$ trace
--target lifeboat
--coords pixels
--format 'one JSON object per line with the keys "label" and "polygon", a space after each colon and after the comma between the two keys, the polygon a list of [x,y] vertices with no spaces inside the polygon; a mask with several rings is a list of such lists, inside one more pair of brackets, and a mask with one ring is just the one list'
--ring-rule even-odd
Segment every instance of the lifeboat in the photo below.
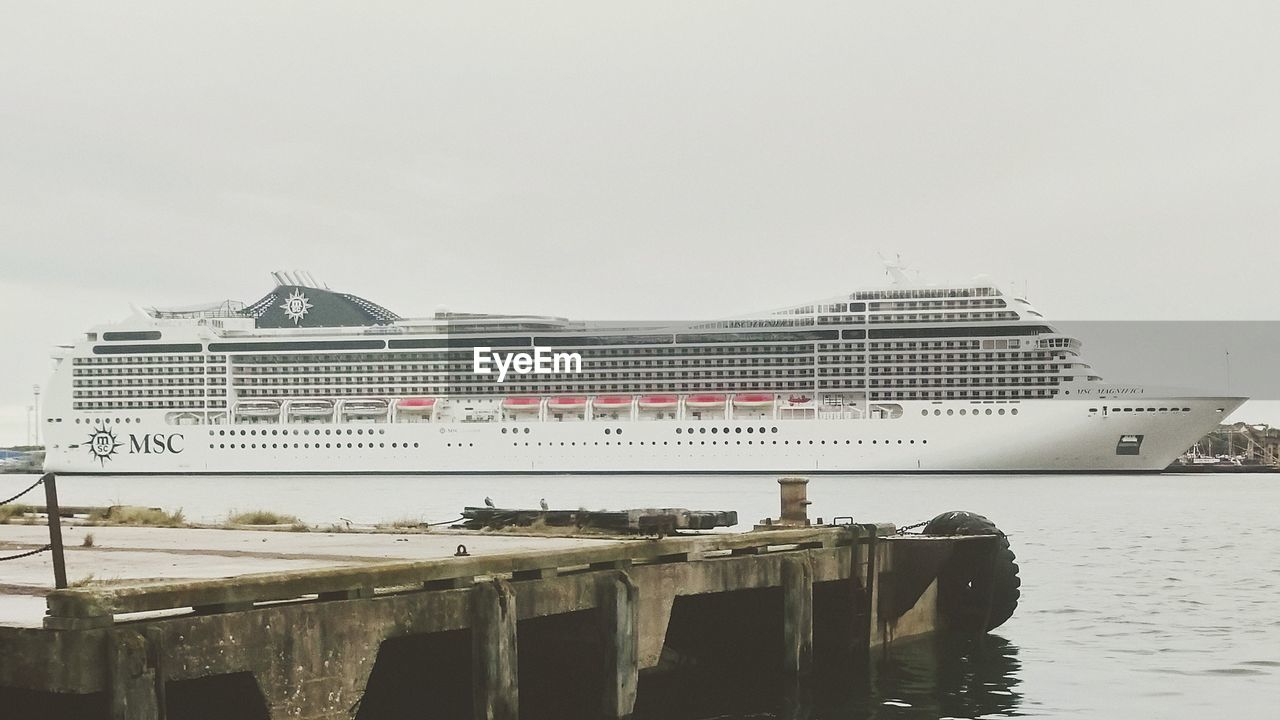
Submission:
{"label": "lifeboat", "polygon": [[771,407],[775,401],[774,395],[763,393],[741,393],[734,396],[733,403],[735,407],[746,408],[752,408]]}
{"label": "lifeboat", "polygon": [[678,398],[674,395],[650,395],[646,396],[641,396],[638,401],[638,405],[642,409],[656,410],[657,409],[668,409],[675,408],[678,403]]}
{"label": "lifeboat", "polygon": [[593,407],[602,410],[617,410],[629,408],[632,401],[632,396],[626,395],[608,395],[604,396],[597,396],[593,401]]}
{"label": "lifeboat", "polygon": [[399,399],[396,403],[397,412],[404,413],[426,414],[432,411],[437,401],[437,398],[431,397],[410,397]]}
{"label": "lifeboat", "polygon": [[386,401],[382,400],[351,400],[343,403],[342,408],[342,414],[346,417],[356,417],[360,418],[385,416],[388,406]]}
{"label": "lifeboat", "polygon": [[244,417],[277,417],[280,413],[280,403],[276,401],[266,400],[261,401],[243,401],[236,404],[236,415]]}
{"label": "lifeboat", "polygon": [[505,398],[502,405],[504,409],[513,412],[537,412],[541,404],[541,398],[534,396],[510,396]]}
{"label": "lifeboat", "polygon": [[333,413],[333,402],[326,400],[317,400],[313,401],[293,401],[288,404],[288,413],[290,417],[310,418],[325,417],[331,417]]}
{"label": "lifeboat", "polygon": [[548,409],[563,410],[580,410],[586,407],[587,400],[585,397],[575,396],[561,396],[548,399],[547,403]]}
{"label": "lifeboat", "polygon": [[685,403],[686,407],[693,408],[724,408],[726,401],[726,396],[722,394],[695,394],[687,397]]}

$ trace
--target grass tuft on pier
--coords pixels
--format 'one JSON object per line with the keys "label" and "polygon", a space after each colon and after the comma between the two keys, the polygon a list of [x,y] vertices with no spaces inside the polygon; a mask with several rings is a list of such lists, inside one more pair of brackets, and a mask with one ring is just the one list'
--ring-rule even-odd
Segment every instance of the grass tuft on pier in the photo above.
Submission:
{"label": "grass tuft on pier", "polygon": [[95,510],[88,515],[88,524],[142,526],[165,527],[183,527],[187,525],[184,514],[181,508],[173,512],[167,512],[159,508],[134,507],[130,506],[114,506]]}
{"label": "grass tuft on pier", "polygon": [[277,513],[270,511],[259,509],[242,512],[232,512],[228,517],[227,524],[233,525],[274,526],[287,525],[295,527],[306,527],[299,518],[293,515]]}
{"label": "grass tuft on pier", "polygon": [[19,504],[14,504],[0,505],[0,524],[7,524],[14,520],[35,512],[35,508],[29,505]]}

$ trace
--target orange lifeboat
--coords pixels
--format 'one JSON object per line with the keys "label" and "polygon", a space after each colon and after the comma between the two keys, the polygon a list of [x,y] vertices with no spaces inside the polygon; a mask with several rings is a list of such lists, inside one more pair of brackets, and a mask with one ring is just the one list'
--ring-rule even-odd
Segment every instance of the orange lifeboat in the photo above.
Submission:
{"label": "orange lifeboat", "polygon": [[666,409],[675,408],[678,403],[678,398],[674,395],[650,395],[646,396],[641,396],[638,401],[638,404],[641,409]]}
{"label": "orange lifeboat", "polygon": [[741,393],[734,396],[733,403],[735,407],[746,408],[754,408],[769,407],[773,405],[775,401],[774,395],[763,393]]}
{"label": "orange lifeboat", "polygon": [[503,408],[509,411],[516,412],[538,412],[541,402],[541,398],[534,396],[508,396],[503,402]]}
{"label": "orange lifeboat", "polygon": [[724,408],[726,401],[726,396],[722,394],[697,394],[688,396],[685,402],[686,407],[693,408]]}
{"label": "orange lifeboat", "polygon": [[610,410],[630,408],[632,396],[626,395],[606,395],[594,397],[593,406],[597,409]]}
{"label": "orange lifeboat", "polygon": [[400,399],[396,402],[396,406],[399,412],[422,413],[430,413],[437,401],[437,398],[431,397],[410,397]]}
{"label": "orange lifeboat", "polygon": [[580,410],[586,407],[587,400],[585,397],[577,396],[558,396],[548,399],[547,404],[549,409],[562,410]]}

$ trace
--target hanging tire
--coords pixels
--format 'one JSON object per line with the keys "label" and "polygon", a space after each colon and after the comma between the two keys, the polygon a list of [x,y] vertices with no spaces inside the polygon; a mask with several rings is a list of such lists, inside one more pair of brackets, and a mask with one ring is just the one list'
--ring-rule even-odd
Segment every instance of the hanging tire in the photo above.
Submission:
{"label": "hanging tire", "polygon": [[997,535],[994,557],[986,545],[959,543],[953,558],[940,570],[938,578],[938,597],[939,611],[947,627],[966,632],[985,632],[1000,626],[1011,617],[1017,606],[1020,595],[1019,568],[1006,536],[993,522],[979,514],[963,511],[951,511],[937,516],[924,526],[923,534],[941,536]]}

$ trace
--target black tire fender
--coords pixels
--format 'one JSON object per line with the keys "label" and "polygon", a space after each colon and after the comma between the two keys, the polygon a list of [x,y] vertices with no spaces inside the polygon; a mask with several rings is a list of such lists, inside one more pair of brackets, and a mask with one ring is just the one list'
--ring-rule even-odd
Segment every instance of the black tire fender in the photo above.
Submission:
{"label": "black tire fender", "polygon": [[938,515],[925,525],[922,534],[940,536],[997,535],[995,551],[970,552],[962,543],[953,559],[943,567],[938,576],[938,597],[939,611],[947,627],[968,632],[986,632],[1000,626],[1011,617],[1019,602],[1021,581],[1018,575],[1019,568],[1006,536],[994,523],[984,516],[969,511],[952,511]]}

